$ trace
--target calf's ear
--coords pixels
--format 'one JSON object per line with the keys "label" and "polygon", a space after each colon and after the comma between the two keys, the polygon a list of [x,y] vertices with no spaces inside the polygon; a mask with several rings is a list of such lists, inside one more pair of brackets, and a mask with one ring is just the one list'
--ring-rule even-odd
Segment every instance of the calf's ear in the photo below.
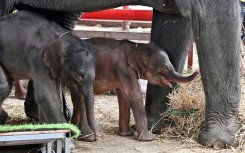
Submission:
{"label": "calf's ear", "polygon": [[138,72],[139,71],[137,65],[136,64],[136,60],[138,60],[136,56],[135,57],[135,53],[131,52],[130,51],[128,58],[128,65],[133,69]]}
{"label": "calf's ear", "polygon": [[63,40],[59,38],[60,39],[56,39],[47,45],[41,52],[41,57],[44,63],[49,69],[50,73],[53,78],[57,78],[62,67],[64,62],[64,55],[63,57],[64,51],[64,44]]}

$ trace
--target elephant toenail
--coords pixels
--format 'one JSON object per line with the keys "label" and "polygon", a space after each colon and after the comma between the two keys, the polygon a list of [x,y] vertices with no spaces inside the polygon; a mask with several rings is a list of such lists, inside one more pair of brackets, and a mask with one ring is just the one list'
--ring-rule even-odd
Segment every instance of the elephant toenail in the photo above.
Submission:
{"label": "elephant toenail", "polygon": [[223,142],[219,141],[216,141],[213,146],[214,151],[215,150],[219,150],[227,148],[226,147],[226,146]]}

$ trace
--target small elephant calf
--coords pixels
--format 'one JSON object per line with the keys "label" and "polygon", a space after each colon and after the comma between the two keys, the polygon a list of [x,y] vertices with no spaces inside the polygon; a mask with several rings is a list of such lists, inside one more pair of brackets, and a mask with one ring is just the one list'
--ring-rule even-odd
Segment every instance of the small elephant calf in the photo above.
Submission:
{"label": "small elephant calf", "polygon": [[[89,45],[95,61],[95,67],[94,94],[102,94],[115,88],[116,88],[116,93],[118,97],[119,107],[119,130],[118,134],[122,136],[129,136],[134,134],[133,130],[129,128],[130,114],[130,109],[131,107],[136,123],[136,127],[138,134],[138,141],[150,141],[154,139],[153,134],[148,131],[147,121],[143,103],[143,99],[138,81],[139,78],[148,80],[151,84],[170,87],[172,81],[177,82],[187,82],[193,80],[198,73],[198,71],[187,77],[183,76],[176,72],[165,51],[164,51],[152,43],[146,44],[140,43],[136,43],[126,40],[117,40],[105,38],[94,38],[90,39],[84,40]],[[71,93],[74,107],[74,113],[72,119],[72,123],[78,125],[83,132],[83,136],[80,137],[80,140],[91,141],[95,140],[90,136],[91,131],[87,123],[86,111],[84,106],[79,105],[78,101],[83,99],[79,93]],[[83,112],[78,111],[83,109]]]}
{"label": "small elephant calf", "polygon": [[[2,111],[4,116],[6,116],[6,112],[2,110],[2,103],[8,96],[12,87],[13,81],[17,79],[32,79],[34,82],[35,94],[35,98],[39,107],[39,122],[55,123],[66,122],[62,112],[60,109],[59,98],[57,94],[58,87],[60,80],[67,87],[74,92],[82,94],[85,100],[88,120],[90,127],[96,135],[98,132],[94,117],[93,102],[94,102],[93,87],[93,83],[95,75],[95,71],[93,57],[88,48],[85,42],[78,37],[68,32],[56,24],[48,20],[44,17],[34,12],[22,11],[18,11],[18,12],[1,18],[0,21],[0,100],[0,115]],[[6,121],[4,120],[0,120],[2,124]]]}

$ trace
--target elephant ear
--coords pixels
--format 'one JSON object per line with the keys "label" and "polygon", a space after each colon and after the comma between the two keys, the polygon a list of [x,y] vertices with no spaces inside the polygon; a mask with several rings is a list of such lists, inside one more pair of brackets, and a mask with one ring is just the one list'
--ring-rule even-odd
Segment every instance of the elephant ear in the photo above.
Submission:
{"label": "elephant ear", "polygon": [[135,51],[131,51],[128,56],[128,62],[129,66],[137,72],[139,71],[137,65],[137,60],[138,60],[134,52]]}
{"label": "elephant ear", "polygon": [[128,63],[131,68],[135,70],[139,78],[145,78],[147,68],[148,58],[147,60],[146,56],[144,52],[146,51],[144,51],[145,49],[141,47],[139,48],[137,47],[135,48],[136,47],[132,48],[131,49],[128,56]]}
{"label": "elephant ear", "polygon": [[52,77],[56,79],[63,65],[64,61],[64,55],[63,57],[64,51],[64,43],[62,39],[57,39],[55,40],[49,44],[42,50],[41,55],[43,61],[46,66],[48,67]]}

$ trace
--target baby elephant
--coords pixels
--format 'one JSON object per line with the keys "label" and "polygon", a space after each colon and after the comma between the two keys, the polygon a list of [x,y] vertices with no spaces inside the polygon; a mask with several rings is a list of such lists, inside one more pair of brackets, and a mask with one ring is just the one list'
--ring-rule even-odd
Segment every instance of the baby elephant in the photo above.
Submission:
{"label": "baby elephant", "polygon": [[60,108],[59,97],[57,94],[60,87],[60,81],[70,90],[75,91],[83,95],[85,100],[87,115],[90,127],[95,134],[94,137],[96,137],[98,132],[94,117],[94,108],[93,82],[95,75],[95,71],[93,57],[87,45],[78,37],[68,32],[64,29],[40,15],[33,12],[23,11],[18,11],[18,12],[1,18],[0,21],[0,78],[0,113],[6,114],[6,112],[2,110],[2,103],[8,96],[12,87],[13,81],[17,79],[32,79],[34,82],[35,93],[35,98],[39,107],[39,121],[49,123],[61,123],[66,121]]}
{"label": "baby elephant", "polygon": [[[117,40],[105,38],[94,38],[85,40],[89,46],[94,57],[95,63],[95,67],[94,94],[102,94],[115,88],[119,104],[119,130],[118,134],[122,136],[129,136],[134,134],[133,130],[129,128],[130,114],[130,108],[131,108],[136,122],[136,126],[138,134],[138,141],[150,141],[154,139],[153,134],[148,131],[147,121],[143,103],[143,99],[138,82],[138,79],[143,79],[148,80],[151,84],[163,86],[171,87],[171,82],[187,82],[193,80],[198,73],[198,71],[187,77],[183,76],[175,71],[175,70],[169,59],[168,55],[161,49],[152,43],[146,44],[140,43],[136,43],[126,40]],[[83,99],[79,93],[71,92],[74,109],[74,113],[72,119],[72,123],[78,125],[83,132],[83,134],[80,138],[81,140],[92,141],[90,137],[91,130],[88,127],[85,106],[79,105],[78,101]],[[83,112],[78,111],[83,109]]]}

